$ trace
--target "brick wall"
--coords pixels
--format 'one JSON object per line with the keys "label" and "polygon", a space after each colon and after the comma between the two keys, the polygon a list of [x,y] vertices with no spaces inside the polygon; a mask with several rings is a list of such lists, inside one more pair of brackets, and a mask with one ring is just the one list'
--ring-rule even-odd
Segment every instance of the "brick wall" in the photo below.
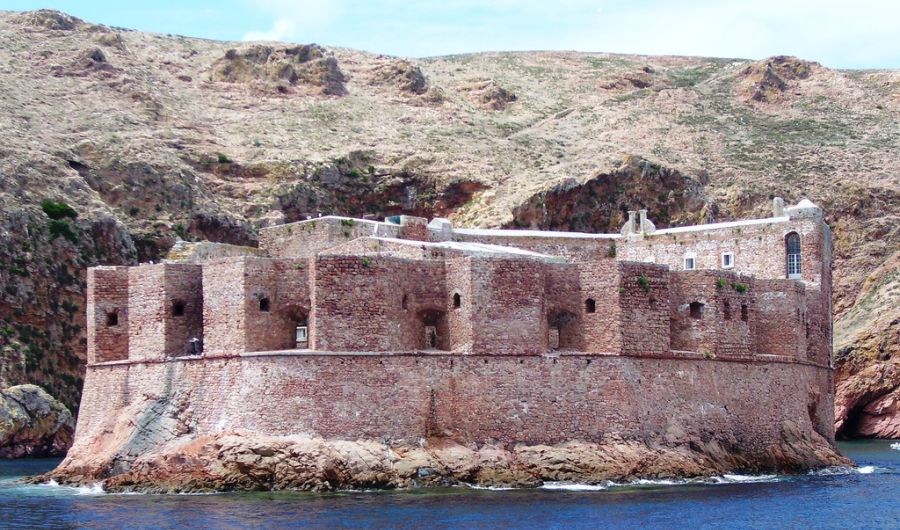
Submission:
{"label": "brick wall", "polygon": [[763,355],[779,355],[806,359],[806,320],[807,316],[805,290],[803,283],[790,280],[776,280],[756,279],[754,283],[754,291],[753,310],[751,314],[751,330],[755,341],[757,353]]}
{"label": "brick wall", "polygon": [[695,438],[727,440],[738,448],[763,448],[780,439],[783,421],[791,420],[804,430],[816,429],[827,438],[832,439],[833,410],[830,369],[799,364],[744,361],[665,359],[571,355],[557,357],[478,355],[324,355],[311,354],[187,360],[126,366],[95,366],[89,367],[76,437],[76,451],[117,418],[125,406],[146,396],[177,404],[180,399],[189,399],[196,436],[232,429],[244,429],[275,435],[316,435],[328,438],[367,439],[414,443],[424,438],[448,438],[464,443],[555,443],[571,440],[601,441],[609,437],[669,445]]}
{"label": "brick wall", "polygon": [[621,315],[620,325],[622,336],[622,353],[629,355],[657,355],[668,354],[670,347],[669,270],[664,266],[642,263],[619,262],[619,303]]}
{"label": "brick wall", "polygon": [[399,237],[401,226],[372,221],[335,217],[323,217],[311,220],[260,229],[260,250],[273,257],[292,258],[306,258],[314,256],[319,252],[339,244],[351,241],[359,237],[373,236],[386,237]]}
{"label": "brick wall", "polygon": [[247,351],[246,335],[247,337],[244,270],[246,262],[241,258],[226,258],[204,264],[202,271],[204,305],[203,309],[204,355],[221,355],[231,352],[240,352]]}
{"label": "brick wall", "polygon": [[128,337],[129,333],[128,316],[129,293],[128,288],[128,267],[92,267],[87,270],[87,302],[86,306],[87,328],[87,351],[88,363],[127,359],[128,355]]}
{"label": "brick wall", "polygon": [[822,283],[824,273],[830,275],[830,260],[826,260],[825,245],[827,227],[819,219],[793,219],[789,221],[777,221],[720,228],[705,229],[701,228],[682,232],[650,235],[642,239],[623,238],[618,244],[619,259],[633,261],[645,261],[649,259],[657,263],[669,265],[674,271],[684,270],[684,257],[688,254],[695,255],[696,269],[722,269],[722,253],[734,252],[734,272],[770,279],[786,278],[786,261],[785,238],[791,231],[801,235],[802,259],[802,280],[817,287]]}

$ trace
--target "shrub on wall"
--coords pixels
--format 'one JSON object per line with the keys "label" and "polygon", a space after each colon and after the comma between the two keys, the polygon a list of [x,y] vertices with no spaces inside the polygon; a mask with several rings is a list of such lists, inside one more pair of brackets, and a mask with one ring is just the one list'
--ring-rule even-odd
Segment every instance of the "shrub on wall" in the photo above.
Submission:
{"label": "shrub on wall", "polygon": [[645,292],[649,292],[650,290],[650,284],[649,280],[645,275],[641,275],[637,280],[637,282],[640,286]]}
{"label": "shrub on wall", "polygon": [[67,217],[73,219],[78,216],[77,212],[69,205],[61,201],[58,202],[46,199],[41,202],[41,208],[47,216],[54,220],[59,220]]}

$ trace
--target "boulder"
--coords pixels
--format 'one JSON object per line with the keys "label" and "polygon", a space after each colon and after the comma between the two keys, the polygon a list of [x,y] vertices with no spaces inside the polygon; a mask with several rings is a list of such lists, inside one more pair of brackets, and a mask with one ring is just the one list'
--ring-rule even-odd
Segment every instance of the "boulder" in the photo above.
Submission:
{"label": "boulder", "polygon": [[36,385],[26,384],[11,387],[0,392],[0,458],[9,458],[55,456],[64,455],[72,443],[75,423],[72,414],[65,406]]}

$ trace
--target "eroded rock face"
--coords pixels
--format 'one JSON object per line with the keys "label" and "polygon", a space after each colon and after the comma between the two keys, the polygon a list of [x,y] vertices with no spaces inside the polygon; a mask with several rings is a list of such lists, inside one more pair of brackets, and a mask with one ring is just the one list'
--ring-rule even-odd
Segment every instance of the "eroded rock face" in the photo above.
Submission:
{"label": "eroded rock face", "polygon": [[129,451],[97,458],[86,451],[83,458],[67,459],[59,469],[35,480],[53,479],[72,484],[87,484],[102,481],[106,491],[172,492],[293,489],[319,491],[342,489],[395,488],[465,484],[510,487],[535,487],[546,481],[571,481],[591,483],[642,478],[671,478],[709,476],[735,471],[752,472],[780,471],[795,472],[830,465],[851,465],[826,440],[785,421],[780,442],[758,453],[741,454],[714,441],[668,446],[653,446],[634,441],[612,439],[599,443],[575,441],[554,445],[468,446],[441,439],[428,440],[419,445],[392,445],[370,440],[351,441],[301,437],[274,437],[246,431],[234,431],[191,439],[183,439],[148,452]]}
{"label": "eroded rock face", "polygon": [[373,81],[376,84],[391,84],[395,85],[403,92],[418,95],[426,93],[429,89],[429,85],[428,81],[420,67],[407,60],[401,59],[380,66],[375,69],[375,73]]}
{"label": "eroded rock face", "polygon": [[0,392],[0,458],[8,458],[54,456],[64,455],[72,442],[75,424],[73,416],[65,406],[36,385],[17,385]]}

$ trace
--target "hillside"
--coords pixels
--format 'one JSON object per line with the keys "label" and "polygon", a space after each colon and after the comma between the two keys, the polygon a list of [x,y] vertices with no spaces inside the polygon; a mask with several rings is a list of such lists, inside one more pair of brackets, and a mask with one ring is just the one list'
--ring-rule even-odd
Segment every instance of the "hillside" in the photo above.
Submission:
{"label": "hillside", "polygon": [[900,146],[900,71],[836,71],[798,58],[776,57],[761,61],[552,52],[493,53],[409,60],[317,45],[219,42],[94,25],[55,11],[0,14],[0,384],[40,383],[70,406],[76,404],[82,378],[85,266],[159,260],[178,238],[255,244],[258,228],[322,213],[381,216],[399,213],[449,216],[458,226],[527,227],[606,232],[619,229],[627,208],[646,207],[658,227],[767,215],[763,207],[772,195],[784,196],[789,204],[807,196],[826,210],[835,234],[836,343],[845,434],[885,435],[900,418],[900,175],[894,160]]}

